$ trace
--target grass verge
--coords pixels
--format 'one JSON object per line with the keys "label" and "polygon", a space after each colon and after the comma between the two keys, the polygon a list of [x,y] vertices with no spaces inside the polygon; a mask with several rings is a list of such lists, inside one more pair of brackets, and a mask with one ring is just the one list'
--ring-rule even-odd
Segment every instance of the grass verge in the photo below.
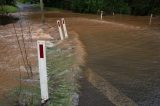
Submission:
{"label": "grass verge", "polygon": [[0,14],[12,13],[16,13],[18,10],[18,8],[14,6],[8,5],[4,5],[6,6],[1,6],[0,10]]}
{"label": "grass verge", "polygon": [[49,85],[50,97],[50,101],[49,106],[72,106],[74,105],[73,100],[74,102],[74,98],[77,94],[76,93],[78,90],[78,84],[76,84],[75,79],[76,78],[74,78],[76,74],[73,70],[72,68],[74,63],[75,63],[74,58],[71,52],[72,52],[70,48],[63,50],[64,49],[55,48],[51,48],[47,50],[48,52],[48,63],[49,81]]}
{"label": "grass verge", "polygon": [[[74,50],[75,45],[73,44],[72,40],[67,40],[65,41],[56,47],[48,48],[47,49],[47,63],[48,79],[49,91],[49,95],[50,99],[47,105],[48,106],[77,106],[78,104],[78,98],[79,98],[78,94],[79,86],[76,79],[78,79],[79,73],[80,70],[77,67],[77,65],[75,65],[76,61]],[[11,102],[15,103],[15,106],[36,106],[40,105],[40,100],[41,102],[40,96],[40,92],[39,83],[32,83],[32,86],[30,86],[30,85],[26,87],[18,88],[12,91],[12,92],[10,95],[12,101]]]}

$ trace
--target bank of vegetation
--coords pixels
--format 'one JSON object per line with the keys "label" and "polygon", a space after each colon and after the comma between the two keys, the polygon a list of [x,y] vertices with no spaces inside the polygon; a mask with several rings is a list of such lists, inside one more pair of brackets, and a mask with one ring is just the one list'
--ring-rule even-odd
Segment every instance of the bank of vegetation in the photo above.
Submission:
{"label": "bank of vegetation", "polygon": [[97,13],[98,10],[102,10],[106,12],[104,13],[110,14],[114,13],[113,12],[121,14],[141,15],[148,15],[152,13],[155,14],[160,14],[160,0],[44,0],[45,6],[57,7],[58,8],[67,9],[71,10],[75,12],[86,13]]}
{"label": "bank of vegetation", "polygon": [[[79,95],[78,97],[79,88],[78,81],[79,75],[81,72],[79,66],[81,62],[80,63],[78,58],[77,60],[77,54],[79,51],[77,47],[78,45],[78,41],[77,37],[76,37],[68,39],[62,42],[58,42],[57,44],[54,44],[58,46],[51,47],[47,47],[47,65],[49,93],[49,101],[43,106],[76,106],[78,105],[78,101]],[[13,106],[42,106],[41,103],[41,99],[39,81],[39,74],[34,74],[34,77],[30,79],[26,79],[24,76],[20,76],[20,86],[10,91],[10,92],[6,97],[8,98],[7,103],[4,103],[0,101],[0,105],[7,106],[11,106],[7,104],[13,104]]]}
{"label": "bank of vegetation", "polygon": [[18,8],[16,6],[16,1],[14,0],[0,0],[0,13],[1,15],[5,15],[9,13],[14,13],[18,11]]}
{"label": "bank of vegetation", "polygon": [[[112,14],[113,12],[115,13],[122,14],[139,15],[149,15],[152,13],[158,15],[160,14],[160,0],[43,0],[45,5],[45,6],[50,7],[65,9],[75,11],[73,12],[88,13],[98,13],[96,12],[102,10],[107,14]],[[1,8],[5,5],[15,6],[16,1],[25,3],[28,2],[33,3],[37,3],[40,1],[38,0],[0,0],[0,4]],[[7,12],[13,12],[12,9],[7,9],[7,10]],[[0,9],[0,11],[2,11],[6,10],[6,9]],[[10,11],[8,11],[8,10],[12,10]]]}

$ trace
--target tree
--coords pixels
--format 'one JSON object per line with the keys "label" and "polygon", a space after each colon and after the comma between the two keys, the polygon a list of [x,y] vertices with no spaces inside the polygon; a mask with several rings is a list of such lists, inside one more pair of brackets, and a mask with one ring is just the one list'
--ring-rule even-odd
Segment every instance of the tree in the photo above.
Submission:
{"label": "tree", "polygon": [[15,0],[0,0],[0,5],[15,5]]}
{"label": "tree", "polygon": [[90,13],[96,13],[98,9],[99,10],[102,10],[109,14],[113,12],[124,14],[142,15],[148,15],[152,13],[156,14],[160,14],[160,0],[44,0],[44,2],[46,6],[50,6],[58,8],[69,9],[75,11],[73,12]]}
{"label": "tree", "polygon": [[17,10],[15,7],[11,6],[8,5],[15,5],[16,1],[15,3],[15,0],[0,0],[0,14],[5,15],[3,14],[8,14],[9,12],[13,12]]}

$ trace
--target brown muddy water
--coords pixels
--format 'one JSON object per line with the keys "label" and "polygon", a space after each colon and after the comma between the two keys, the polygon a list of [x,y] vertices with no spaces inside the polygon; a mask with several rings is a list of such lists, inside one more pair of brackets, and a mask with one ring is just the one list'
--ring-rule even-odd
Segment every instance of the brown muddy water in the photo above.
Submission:
{"label": "brown muddy water", "polygon": [[[76,20],[74,23],[73,28],[79,33],[81,41],[82,41],[86,48],[85,48],[88,54],[87,59],[86,67],[89,68],[99,76],[106,80],[101,80],[97,77],[92,77],[93,75],[89,79],[91,83],[107,96],[112,103],[118,106],[122,105],[131,106],[136,104],[140,106],[160,106],[160,88],[159,84],[160,79],[159,75],[160,73],[159,68],[160,70],[160,32],[159,27],[150,28],[146,28],[147,24],[140,22],[138,27],[133,27],[127,26],[131,23],[128,20],[126,21],[126,25],[117,24],[100,22],[96,22],[88,20]],[[108,88],[104,89],[104,86],[111,85],[104,83],[100,88],[98,83],[103,83],[101,81],[108,82],[118,91],[122,95],[116,94]],[[122,101],[117,101],[116,95],[122,96],[118,98],[120,99],[124,94],[128,98],[133,101],[128,100],[132,104],[128,105],[125,103],[121,104]],[[112,98],[114,94],[115,98]],[[96,79],[100,82],[94,80]],[[108,95],[107,91],[104,90],[108,90]],[[138,25],[137,23],[136,21],[136,25]]]}
{"label": "brown muddy water", "polygon": [[[83,44],[87,53],[85,66],[84,71],[87,77],[82,80],[82,91],[80,95],[80,106],[136,106],[136,105],[143,106],[160,106],[160,70],[160,17],[153,17],[153,24],[150,26],[148,25],[149,21],[149,17],[141,17],[117,15],[115,16],[106,16],[103,21],[99,21],[100,16],[86,14],[84,15],[80,14],[68,13],[54,13],[50,12],[50,13],[45,14],[46,22],[55,23],[57,19],[66,18],[67,26],[70,31],[74,31],[79,34],[79,37]],[[34,21],[40,21],[40,13],[34,13],[28,18]]]}
{"label": "brown muddy water", "polygon": [[[87,78],[82,85],[82,91],[80,97],[80,106],[114,106],[112,105],[121,106],[137,106],[135,105],[144,106],[160,106],[160,76],[159,78],[160,73],[159,68],[160,70],[160,17],[154,17],[153,22],[151,26],[148,25],[149,21],[149,17],[124,16],[120,15],[114,16],[106,16],[103,21],[99,21],[99,16],[93,15],[85,15],[69,13],[46,13],[46,21],[54,22],[58,19],[64,17],[66,18],[68,24],[67,25],[69,30],[73,30],[79,34],[80,39],[84,45],[87,53],[85,69],[83,70],[86,72]],[[38,13],[30,16],[33,20],[38,18]],[[86,71],[89,69],[90,71]]]}

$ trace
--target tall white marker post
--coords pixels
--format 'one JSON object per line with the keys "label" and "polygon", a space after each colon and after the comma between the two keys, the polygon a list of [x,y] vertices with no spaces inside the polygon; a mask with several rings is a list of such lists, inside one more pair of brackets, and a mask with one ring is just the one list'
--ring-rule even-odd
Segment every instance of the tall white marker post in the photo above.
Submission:
{"label": "tall white marker post", "polygon": [[150,17],[149,25],[153,24],[152,23],[153,14],[151,14]]}
{"label": "tall white marker post", "polygon": [[103,18],[103,11],[101,11],[101,21]]}
{"label": "tall white marker post", "polygon": [[68,34],[66,26],[65,19],[63,18],[61,19],[62,23],[64,32],[65,38],[68,38]]}
{"label": "tall white marker post", "polygon": [[57,20],[57,23],[58,27],[61,40],[64,40],[64,38],[62,30],[61,24],[59,20]]}
{"label": "tall white marker post", "polygon": [[48,88],[47,72],[46,61],[46,52],[45,41],[37,41],[37,45],[38,57],[39,68],[40,82],[41,93],[41,97],[42,101],[40,102],[44,103],[49,99]]}

